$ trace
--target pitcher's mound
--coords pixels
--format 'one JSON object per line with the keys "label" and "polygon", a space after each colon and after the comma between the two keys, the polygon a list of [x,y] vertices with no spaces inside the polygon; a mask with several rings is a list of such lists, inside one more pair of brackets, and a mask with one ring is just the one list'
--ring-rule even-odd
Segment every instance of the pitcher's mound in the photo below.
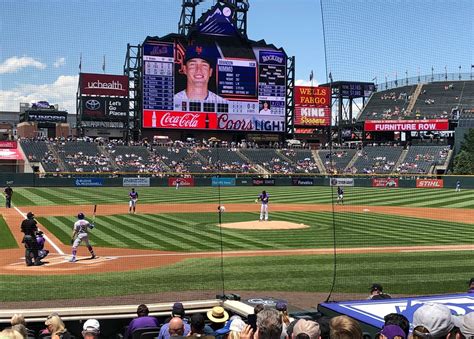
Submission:
{"label": "pitcher's mound", "polygon": [[293,229],[297,229],[308,228],[308,225],[290,222],[284,221],[261,221],[263,222],[258,221],[251,221],[232,223],[228,223],[222,224],[222,228],[242,229],[257,230],[274,230]]}

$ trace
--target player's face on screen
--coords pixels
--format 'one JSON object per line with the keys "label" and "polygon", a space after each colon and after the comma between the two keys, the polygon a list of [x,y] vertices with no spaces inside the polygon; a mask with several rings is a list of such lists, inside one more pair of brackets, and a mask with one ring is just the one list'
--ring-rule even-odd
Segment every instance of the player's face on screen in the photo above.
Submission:
{"label": "player's face on screen", "polygon": [[193,86],[200,87],[205,86],[207,87],[208,82],[212,74],[212,69],[210,65],[207,61],[197,58],[189,60],[186,64],[184,71],[187,76],[187,82]]}
{"label": "player's face on screen", "polygon": [[266,110],[268,110],[269,106],[267,102],[264,102],[263,104],[263,108]]}

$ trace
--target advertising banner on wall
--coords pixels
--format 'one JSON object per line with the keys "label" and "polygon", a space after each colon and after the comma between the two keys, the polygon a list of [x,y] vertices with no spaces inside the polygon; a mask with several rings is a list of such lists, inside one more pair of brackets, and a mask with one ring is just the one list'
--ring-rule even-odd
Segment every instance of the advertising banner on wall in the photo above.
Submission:
{"label": "advertising banner on wall", "polygon": [[369,120],[365,121],[364,125],[364,129],[366,132],[371,131],[379,132],[402,131],[438,131],[449,130],[449,121],[446,119],[433,119],[431,120]]}
{"label": "advertising banner on wall", "polygon": [[16,149],[17,147],[17,141],[11,141],[3,140],[5,141],[0,141],[0,148],[5,149]]}
{"label": "advertising banner on wall", "polygon": [[330,181],[330,186],[354,186],[354,179],[352,178],[331,178]]}
{"label": "advertising banner on wall", "polygon": [[78,187],[92,187],[103,186],[104,180],[103,178],[95,178],[91,177],[93,178],[76,178],[75,181],[75,186]]}
{"label": "advertising banner on wall", "polygon": [[372,187],[389,187],[394,188],[399,187],[399,182],[398,178],[373,178],[372,181]]}
{"label": "advertising banner on wall", "polygon": [[80,73],[79,83],[81,96],[82,95],[116,96],[127,97],[129,96],[129,91],[128,76],[120,75],[99,74],[85,73]]}
{"label": "advertising banner on wall", "polygon": [[222,187],[236,186],[236,182],[235,178],[219,177],[212,177],[212,186],[215,187],[221,186]]}
{"label": "advertising banner on wall", "polygon": [[194,186],[194,178],[190,177],[191,178],[171,177],[169,178],[168,179],[168,186],[171,187],[175,187],[176,185],[176,181],[179,180],[180,186],[182,186],[189,187]]}
{"label": "advertising banner on wall", "polygon": [[292,185],[295,186],[312,186],[314,185],[314,181],[313,178],[293,178],[292,181]]}
{"label": "advertising banner on wall", "polygon": [[275,184],[275,179],[267,178],[252,178],[252,185],[255,186],[274,186]]}
{"label": "advertising banner on wall", "polygon": [[149,187],[150,185],[150,178],[148,177],[144,178],[134,177],[126,177],[124,178],[123,179],[123,187]]}
{"label": "advertising banner on wall", "polygon": [[442,188],[444,187],[444,183],[443,179],[422,179],[418,178],[416,181],[416,187],[419,188]]}

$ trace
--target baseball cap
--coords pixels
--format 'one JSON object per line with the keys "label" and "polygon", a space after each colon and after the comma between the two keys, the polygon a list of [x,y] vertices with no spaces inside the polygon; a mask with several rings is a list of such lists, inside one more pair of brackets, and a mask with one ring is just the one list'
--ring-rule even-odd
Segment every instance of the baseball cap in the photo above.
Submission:
{"label": "baseball cap", "polygon": [[474,312],[470,312],[462,317],[459,328],[462,334],[467,338],[474,336]]}
{"label": "baseball cap", "polygon": [[27,214],[27,218],[31,219],[32,217],[33,219],[34,215],[32,212],[28,212]]}
{"label": "baseball cap", "polygon": [[287,309],[287,303],[284,301],[278,301],[275,306],[276,310],[281,311],[286,311]]}
{"label": "baseball cap", "polygon": [[382,292],[383,290],[383,288],[381,284],[375,283],[373,284],[372,284],[370,288],[370,292],[372,292],[376,290]]}
{"label": "baseball cap", "polygon": [[450,309],[444,305],[440,304],[432,303],[427,303],[415,310],[413,317],[413,327],[422,326],[426,328],[433,337],[445,336],[451,331],[454,326]]}
{"label": "baseball cap", "polygon": [[380,334],[382,334],[388,338],[388,339],[392,339],[396,336],[399,336],[403,338],[404,339],[406,338],[406,335],[402,328],[396,325],[385,325],[380,332]]}
{"label": "baseball cap", "polygon": [[185,314],[185,310],[183,304],[180,302],[175,302],[172,308],[172,314],[173,316],[177,316],[184,317]]}
{"label": "baseball cap", "polygon": [[100,325],[97,319],[89,319],[84,323],[83,328],[83,332],[89,333],[93,333],[97,334],[100,333]]}
{"label": "baseball cap", "polygon": [[187,47],[186,50],[184,62],[185,63],[192,59],[197,58],[202,59],[209,63],[211,66],[215,63],[216,57],[213,52],[211,47],[201,44],[192,44]]}
{"label": "baseball cap", "polygon": [[304,334],[308,335],[311,339],[315,339],[319,338],[320,334],[320,328],[318,323],[314,321],[303,319],[299,319],[294,326],[292,334],[296,336],[300,334]]}

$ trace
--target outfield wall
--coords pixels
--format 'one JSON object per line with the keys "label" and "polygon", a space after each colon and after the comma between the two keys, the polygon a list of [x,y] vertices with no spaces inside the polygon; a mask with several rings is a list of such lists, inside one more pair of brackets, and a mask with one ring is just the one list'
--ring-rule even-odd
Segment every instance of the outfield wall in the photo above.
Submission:
{"label": "outfield wall", "polygon": [[[203,174],[182,179],[182,186],[211,186],[215,187],[252,186],[330,186],[332,181],[334,186],[376,187],[427,188],[455,188],[457,180],[461,181],[461,187],[467,189],[474,189],[474,176],[465,176],[449,175],[432,177],[428,176],[385,176],[381,175],[369,176],[358,175],[354,176],[337,176],[333,177],[319,175],[269,176],[262,177],[247,175],[239,175],[205,176]],[[119,176],[110,177],[110,174],[85,174],[80,177],[64,175],[55,177],[51,176],[43,176],[32,173],[0,173],[0,182],[4,185],[10,185],[14,187],[160,187],[175,186],[175,177],[149,177],[138,175],[127,174]]]}

